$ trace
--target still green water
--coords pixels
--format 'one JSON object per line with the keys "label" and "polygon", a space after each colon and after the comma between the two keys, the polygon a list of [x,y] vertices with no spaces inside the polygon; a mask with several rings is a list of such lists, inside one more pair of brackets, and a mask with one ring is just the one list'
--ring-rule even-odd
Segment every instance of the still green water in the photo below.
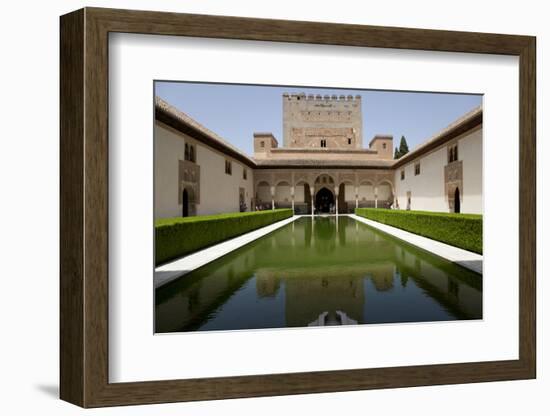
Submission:
{"label": "still green water", "polygon": [[303,217],[287,225],[156,290],[155,332],[202,331],[384,323],[414,322],[477,319],[482,319],[482,276],[419,249],[346,216],[318,218]]}

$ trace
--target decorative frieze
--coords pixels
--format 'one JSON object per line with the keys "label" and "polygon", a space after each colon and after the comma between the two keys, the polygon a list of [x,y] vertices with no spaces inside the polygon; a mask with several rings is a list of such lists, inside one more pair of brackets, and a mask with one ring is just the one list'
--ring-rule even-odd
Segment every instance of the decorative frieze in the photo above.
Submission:
{"label": "decorative frieze", "polygon": [[183,194],[184,190],[187,190],[189,209],[189,215],[195,215],[196,211],[196,205],[200,203],[200,167],[198,164],[185,160],[179,160],[178,167],[178,203],[180,206],[183,202]]}
{"label": "decorative frieze", "polygon": [[254,177],[255,187],[264,182],[271,186],[275,186],[282,182],[286,182],[292,187],[304,182],[312,187],[327,186],[335,187],[343,183],[347,183],[356,187],[363,183],[368,182],[375,186],[385,183],[389,184],[394,192],[394,175],[393,171],[368,169],[362,171],[331,169],[316,169],[308,170],[302,169],[294,171],[275,169],[273,170],[266,170],[256,171]]}

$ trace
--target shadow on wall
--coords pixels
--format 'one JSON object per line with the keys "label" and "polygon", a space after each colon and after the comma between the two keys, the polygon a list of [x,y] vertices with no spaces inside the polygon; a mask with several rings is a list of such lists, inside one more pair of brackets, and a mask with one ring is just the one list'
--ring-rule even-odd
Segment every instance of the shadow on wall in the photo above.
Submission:
{"label": "shadow on wall", "polygon": [[51,385],[41,384],[35,386],[36,390],[37,390],[42,393],[53,398],[58,399],[59,397],[59,386],[57,385]]}

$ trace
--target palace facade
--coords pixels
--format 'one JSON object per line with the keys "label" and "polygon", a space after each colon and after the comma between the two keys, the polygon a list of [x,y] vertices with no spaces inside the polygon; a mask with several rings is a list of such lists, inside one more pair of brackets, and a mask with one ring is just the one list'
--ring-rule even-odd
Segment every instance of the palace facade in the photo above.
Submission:
{"label": "palace facade", "polygon": [[393,159],[393,136],[377,135],[371,139],[367,148],[363,147],[361,96],[283,94],[283,145],[269,132],[254,133],[254,155],[250,156],[160,98],[155,98],[155,218],[199,215],[278,208],[292,208],[297,214],[353,212],[356,207],[365,207],[472,213],[482,213],[482,108],[478,107],[460,118],[399,159]]}

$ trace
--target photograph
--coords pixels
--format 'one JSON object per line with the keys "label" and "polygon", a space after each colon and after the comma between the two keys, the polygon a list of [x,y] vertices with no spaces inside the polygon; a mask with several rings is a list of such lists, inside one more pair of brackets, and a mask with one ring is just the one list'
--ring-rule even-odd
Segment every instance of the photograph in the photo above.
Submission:
{"label": "photograph", "polygon": [[302,328],[345,325],[390,324],[483,319],[483,94],[351,89],[285,85],[257,85],[158,80],[154,81],[154,163],[154,315],[155,333]]}

